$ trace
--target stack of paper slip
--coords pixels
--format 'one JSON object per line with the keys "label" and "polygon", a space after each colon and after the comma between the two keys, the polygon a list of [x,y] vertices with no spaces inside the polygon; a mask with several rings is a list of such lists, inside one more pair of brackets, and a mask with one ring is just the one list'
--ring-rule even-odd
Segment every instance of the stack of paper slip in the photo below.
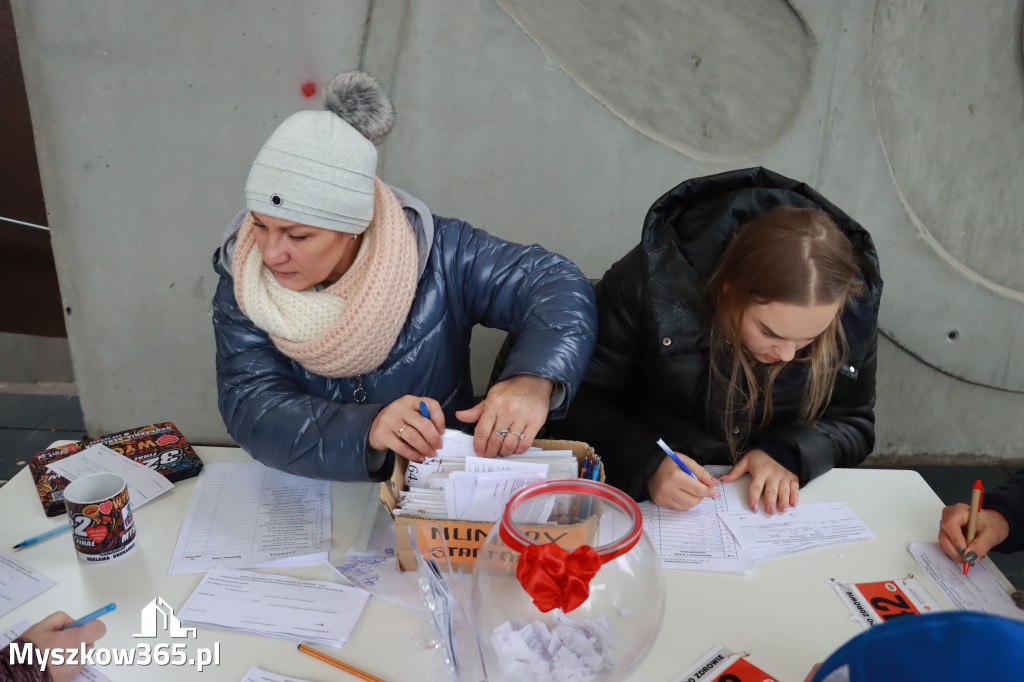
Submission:
{"label": "stack of paper slip", "polygon": [[290,577],[217,567],[209,571],[179,613],[180,621],[201,625],[206,625],[270,636],[287,638],[306,643],[340,647],[347,641],[369,597],[368,593],[356,588],[324,581],[302,580]]}
{"label": "stack of paper slip", "polygon": [[512,494],[524,486],[544,480],[578,477],[579,463],[571,450],[548,451],[533,447],[521,455],[493,458],[477,457],[473,449],[473,436],[447,429],[443,435],[444,444],[437,456],[420,463],[410,462],[407,468],[405,481],[407,490],[399,494],[399,504],[393,513],[400,515],[494,523],[498,520],[505,503]]}
{"label": "stack of paper slip", "polygon": [[803,504],[791,508],[784,513],[771,515],[746,511],[719,512],[719,516],[742,547],[749,549],[755,561],[829,544],[870,539],[876,536],[843,502],[820,502]]}

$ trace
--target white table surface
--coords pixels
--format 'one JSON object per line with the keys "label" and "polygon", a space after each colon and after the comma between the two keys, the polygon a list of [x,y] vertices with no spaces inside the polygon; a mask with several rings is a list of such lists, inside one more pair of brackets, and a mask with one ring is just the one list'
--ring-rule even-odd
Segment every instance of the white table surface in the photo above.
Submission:
{"label": "white table surface", "polygon": [[[832,545],[760,562],[745,575],[666,570],[666,614],[661,632],[651,651],[629,679],[647,682],[669,681],[715,644],[752,652],[749,660],[784,682],[801,681],[812,666],[862,630],[827,581],[868,582],[902,578],[912,573],[944,609],[950,606],[907,551],[908,542],[935,542],[942,502],[914,471],[854,469],[830,471],[801,490],[801,502],[843,501],[876,533],[876,540]],[[158,595],[178,611],[199,583],[201,575],[169,576],[167,570],[196,479],[176,483],[175,489],[135,512],[139,546],[124,558],[109,565],[84,565],[76,559],[69,535],[62,535],[12,555],[57,581],[57,585],[0,619],[0,629],[23,619],[34,622],[58,609],[78,617],[114,600],[118,610],[103,617],[109,631],[97,646],[108,648],[132,648],[140,641],[186,643],[188,653],[220,643],[220,665],[200,673],[184,667],[100,668],[113,681],[185,679],[240,680],[252,664],[285,675],[317,681],[357,679],[297,651],[293,641],[200,626],[196,640],[136,640],[131,635],[140,631],[140,610]],[[438,669],[434,653],[422,649],[423,619],[419,613],[372,597],[344,648],[321,650],[390,682],[427,680]],[[0,502],[13,522],[0,526],[0,545],[9,555],[12,544],[64,522],[65,517],[45,518],[27,467],[0,489]],[[373,483],[332,483],[332,557],[343,553],[356,539]],[[240,449],[196,447],[204,463],[250,460]],[[308,579],[339,580],[327,566],[265,570]],[[1001,576],[988,559],[987,567]]]}

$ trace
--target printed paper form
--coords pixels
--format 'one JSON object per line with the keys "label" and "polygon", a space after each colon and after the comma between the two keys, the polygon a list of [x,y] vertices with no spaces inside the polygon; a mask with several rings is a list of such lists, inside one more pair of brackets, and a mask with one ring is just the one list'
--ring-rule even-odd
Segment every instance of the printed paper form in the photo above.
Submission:
{"label": "printed paper form", "polygon": [[[31,626],[27,620],[22,620],[0,633],[0,649],[4,648]],[[109,679],[92,666],[86,666],[73,678],[72,682],[110,682]]]}
{"label": "printed paper form", "polygon": [[216,463],[207,465],[199,475],[181,530],[169,570],[170,575],[205,572],[218,565],[242,568],[288,557],[290,565],[298,565],[298,556],[311,555],[305,565],[322,562],[330,546],[331,530],[331,506],[329,482],[300,477],[273,469],[257,462],[241,463]]}
{"label": "printed paper form", "polygon": [[124,478],[129,491],[129,498],[133,509],[137,509],[154,498],[172,489],[175,485],[158,472],[114,451],[103,444],[98,443],[65,458],[52,463],[47,468],[60,476],[72,481],[92,473],[107,472],[118,474]]}
{"label": "printed paper form", "polygon": [[[736,481],[715,486],[721,494],[717,499],[705,498],[698,506],[684,512],[659,507],[648,501],[639,505],[643,518],[644,529],[649,537],[665,568],[730,572],[738,572],[752,569],[754,565],[750,552],[739,545],[717,514],[721,511],[739,511],[746,508]],[[713,475],[719,476],[728,471],[728,467],[706,467]],[[616,529],[617,533],[622,534],[627,529]]]}
{"label": "printed paper form", "polygon": [[843,502],[820,502],[804,504],[791,508],[783,513],[770,515],[762,510],[753,514],[749,509],[722,513],[721,518],[740,544],[752,552],[755,561],[771,557],[828,544],[871,539],[876,536]]}
{"label": "printed paper form", "polygon": [[21,562],[5,554],[0,554],[0,618],[26,602],[57,584],[55,581]]}
{"label": "printed paper form", "polygon": [[989,572],[983,562],[976,562],[969,572],[968,577],[963,575],[962,563],[953,561],[934,543],[911,543],[908,549],[917,561],[952,605],[959,610],[972,610],[1024,620],[1024,610],[1017,608],[1003,585],[993,573]]}
{"label": "printed paper form", "polygon": [[347,640],[354,628],[370,595],[360,589],[326,581],[302,580],[291,577],[218,567],[208,572],[179,613],[180,621],[291,639],[302,642],[339,647]]}

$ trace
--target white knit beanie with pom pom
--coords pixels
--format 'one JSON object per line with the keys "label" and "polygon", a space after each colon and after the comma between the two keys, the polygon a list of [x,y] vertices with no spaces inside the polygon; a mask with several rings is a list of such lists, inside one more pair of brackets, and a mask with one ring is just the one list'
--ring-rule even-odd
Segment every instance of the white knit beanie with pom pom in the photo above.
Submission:
{"label": "white knit beanie with pom pom", "polygon": [[362,233],[370,223],[374,210],[374,180],[377,158],[375,145],[381,142],[393,126],[395,115],[392,103],[380,84],[369,74],[356,71],[338,73],[324,88],[324,111],[301,111],[289,117],[275,130],[258,153],[252,165],[245,188],[247,210],[315,227],[350,233]]}

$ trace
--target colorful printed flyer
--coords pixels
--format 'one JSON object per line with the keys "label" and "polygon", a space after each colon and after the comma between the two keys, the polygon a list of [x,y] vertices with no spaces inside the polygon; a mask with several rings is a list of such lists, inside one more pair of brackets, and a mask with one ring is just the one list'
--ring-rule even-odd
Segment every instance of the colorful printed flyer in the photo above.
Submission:
{"label": "colorful printed flyer", "polygon": [[903,579],[868,583],[847,584],[830,579],[835,590],[854,614],[854,618],[866,629],[897,617],[940,610],[939,606],[911,575]]}

